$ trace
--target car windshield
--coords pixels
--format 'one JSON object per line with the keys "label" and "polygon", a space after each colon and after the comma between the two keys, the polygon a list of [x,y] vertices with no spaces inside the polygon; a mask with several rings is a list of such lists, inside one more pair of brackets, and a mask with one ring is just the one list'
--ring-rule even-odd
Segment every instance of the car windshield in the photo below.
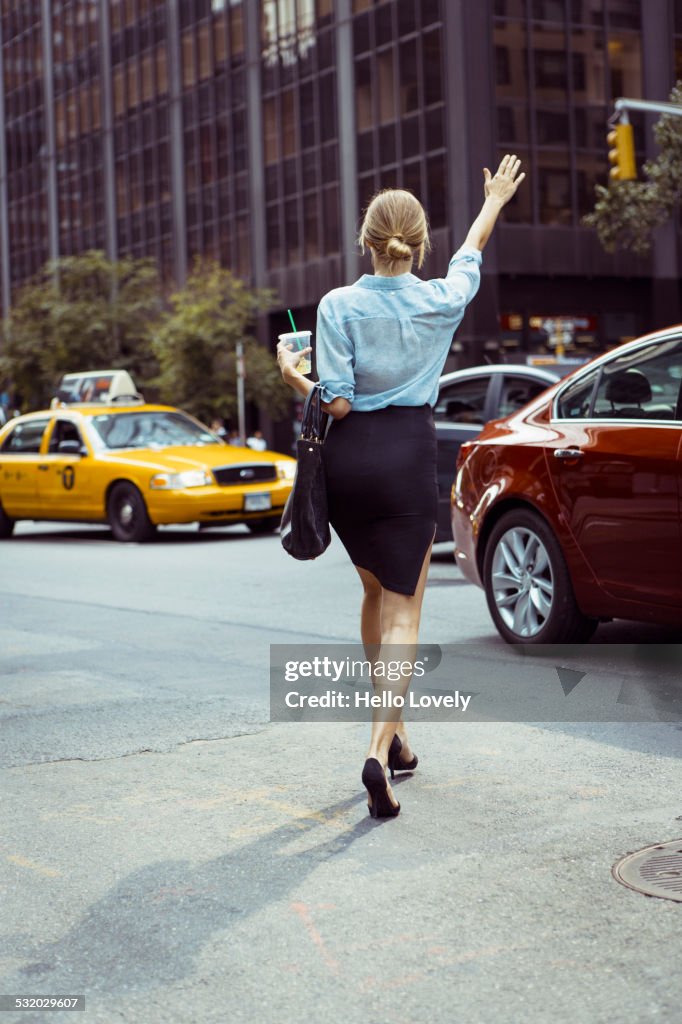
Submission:
{"label": "car windshield", "polygon": [[202,426],[180,412],[131,412],[129,413],[105,414],[94,416],[91,422],[99,437],[107,448],[113,449],[126,448],[156,448],[183,445],[197,446],[220,443],[219,439]]}

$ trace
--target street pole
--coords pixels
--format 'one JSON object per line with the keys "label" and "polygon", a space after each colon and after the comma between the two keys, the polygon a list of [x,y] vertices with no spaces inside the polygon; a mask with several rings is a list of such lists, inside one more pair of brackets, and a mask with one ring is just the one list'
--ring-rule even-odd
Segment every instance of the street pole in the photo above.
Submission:
{"label": "street pole", "polygon": [[614,106],[616,113],[624,112],[625,113],[629,110],[636,110],[653,113],[658,113],[675,116],[682,116],[682,106],[670,103],[649,101],[625,98],[620,98],[615,101]]}
{"label": "street pole", "polygon": [[245,370],[243,341],[239,340],[236,344],[237,397],[238,405],[238,428],[240,445],[245,446],[246,439],[245,424],[245,392],[244,383],[246,375]]}

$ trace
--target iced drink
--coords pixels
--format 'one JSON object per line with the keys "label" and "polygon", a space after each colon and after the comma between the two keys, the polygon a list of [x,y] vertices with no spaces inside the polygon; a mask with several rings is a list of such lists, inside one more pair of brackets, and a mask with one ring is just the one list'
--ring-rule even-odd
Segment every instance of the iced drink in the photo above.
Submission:
{"label": "iced drink", "polygon": [[[278,339],[286,345],[292,344],[295,351],[299,351],[309,347],[311,344],[312,331],[298,331],[288,333],[280,334]],[[312,364],[309,352],[299,360],[296,368],[302,375],[310,374],[312,370]]]}

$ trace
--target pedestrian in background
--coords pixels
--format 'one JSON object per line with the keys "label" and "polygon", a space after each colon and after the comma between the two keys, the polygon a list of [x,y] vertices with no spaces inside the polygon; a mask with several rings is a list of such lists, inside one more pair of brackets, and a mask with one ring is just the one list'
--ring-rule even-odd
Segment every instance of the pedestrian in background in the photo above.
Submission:
{"label": "pedestrian in background", "polygon": [[[324,409],[334,418],[323,449],[330,520],[362,580],[361,638],[374,663],[392,660],[391,647],[400,647],[399,661],[414,663],[423,598],[437,518],[436,437],[432,409],[452,338],[479,286],[481,254],[500,213],[525,177],[515,156],[506,155],[494,176],[484,168],[484,203],[461,248],[452,256],[445,278],[423,281],[411,272],[415,258],[419,269],[430,246],[426,214],[413,193],[398,189],[383,190],[369,203],[359,236],[361,251],[370,250],[374,274],[365,274],[352,285],[328,292],[318,306],[316,333],[317,361]],[[400,809],[385,773],[415,769],[417,762],[398,710],[391,714],[383,708],[375,711],[362,780],[368,792],[368,808],[373,817],[396,816]],[[295,369],[303,353],[280,341],[276,352],[284,381],[305,396],[315,385]],[[391,693],[405,696],[413,673],[405,671]]]}
{"label": "pedestrian in background", "polygon": [[257,429],[246,440],[246,445],[253,450],[264,451],[267,449],[267,443],[261,430]]}
{"label": "pedestrian in background", "polygon": [[227,432],[224,421],[221,417],[217,416],[213,418],[211,425],[211,432],[223,440],[227,440]]}

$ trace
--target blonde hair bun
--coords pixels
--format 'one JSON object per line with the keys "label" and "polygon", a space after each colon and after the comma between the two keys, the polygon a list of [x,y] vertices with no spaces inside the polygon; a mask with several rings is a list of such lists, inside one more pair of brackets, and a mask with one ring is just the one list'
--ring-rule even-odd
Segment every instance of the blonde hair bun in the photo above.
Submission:
{"label": "blonde hair bun", "polygon": [[402,189],[385,189],[373,197],[366,210],[358,240],[363,252],[367,246],[375,252],[375,259],[380,260],[391,272],[400,270],[400,264],[413,259],[416,255],[418,269],[422,266],[425,254],[430,248],[428,224],[425,212],[419,200],[409,191]]}
{"label": "blonde hair bun", "polygon": [[412,259],[412,248],[403,241],[401,237],[395,236],[389,238],[386,244],[386,253],[388,257],[392,259],[403,260]]}

